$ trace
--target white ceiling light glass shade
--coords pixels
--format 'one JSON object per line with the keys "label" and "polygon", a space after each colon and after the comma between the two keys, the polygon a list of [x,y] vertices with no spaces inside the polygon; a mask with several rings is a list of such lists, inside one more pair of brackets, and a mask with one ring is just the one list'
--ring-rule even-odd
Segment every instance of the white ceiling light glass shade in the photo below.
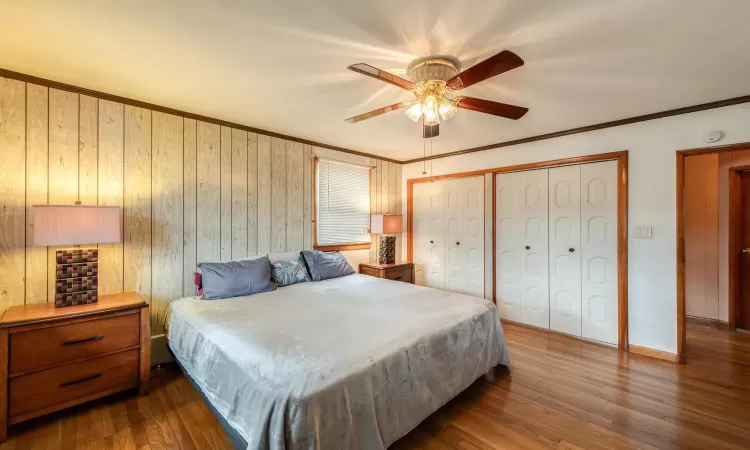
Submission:
{"label": "white ceiling light glass shade", "polygon": [[419,121],[423,113],[423,106],[421,102],[415,101],[405,112],[408,117],[415,122]]}
{"label": "white ceiling light glass shade", "polygon": [[458,109],[453,103],[453,102],[443,97],[440,102],[438,109],[438,112],[440,116],[444,121],[449,119],[453,117],[456,113]]}
{"label": "white ceiling light glass shade", "polygon": [[425,99],[423,107],[424,121],[425,125],[435,125],[440,122],[440,118],[438,110],[438,102],[434,96],[429,96]]}

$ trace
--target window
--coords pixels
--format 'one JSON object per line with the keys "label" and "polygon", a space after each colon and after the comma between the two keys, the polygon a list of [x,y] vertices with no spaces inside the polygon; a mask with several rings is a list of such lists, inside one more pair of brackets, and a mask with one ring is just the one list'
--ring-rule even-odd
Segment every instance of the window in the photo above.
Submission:
{"label": "window", "polygon": [[334,250],[338,247],[361,244],[358,248],[369,248],[370,242],[368,231],[370,224],[370,194],[369,190],[370,180],[370,168],[356,165],[322,159],[318,161],[316,177],[317,194],[316,228],[317,232],[316,248],[328,250]]}

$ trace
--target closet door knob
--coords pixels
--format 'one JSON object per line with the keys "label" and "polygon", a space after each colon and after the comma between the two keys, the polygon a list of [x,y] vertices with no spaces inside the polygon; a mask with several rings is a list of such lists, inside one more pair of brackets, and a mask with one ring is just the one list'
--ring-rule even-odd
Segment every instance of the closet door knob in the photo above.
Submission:
{"label": "closet door knob", "polygon": [[573,248],[569,248],[569,252],[571,252],[571,253],[575,251],[575,249]]}
{"label": "closet door knob", "polygon": [[460,245],[460,241],[459,243],[457,240],[456,245]]}
{"label": "closet door knob", "polygon": [[431,245],[433,242],[434,244],[433,240],[430,240]]}
{"label": "closet door knob", "polygon": [[530,246],[526,245],[528,246],[525,246],[526,251],[527,250],[530,250]]}

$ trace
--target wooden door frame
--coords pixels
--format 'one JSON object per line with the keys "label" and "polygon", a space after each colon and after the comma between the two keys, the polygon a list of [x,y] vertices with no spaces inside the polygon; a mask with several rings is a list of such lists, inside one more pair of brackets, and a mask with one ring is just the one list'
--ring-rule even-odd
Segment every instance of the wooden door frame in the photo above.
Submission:
{"label": "wooden door frame", "polygon": [[[407,261],[413,261],[413,185],[419,183],[492,174],[492,257],[493,275],[496,270],[496,250],[495,246],[496,236],[496,175],[503,173],[554,167],[612,160],[617,160],[618,185],[617,204],[618,228],[617,239],[618,279],[618,349],[628,351],[628,225],[628,150],[622,151],[605,153],[502,167],[411,179],[407,179]],[[493,276],[492,289],[492,300],[496,303],[496,282]]]}
{"label": "wooden door frame", "polygon": [[[676,288],[677,300],[677,360],[681,363],[686,363],[685,347],[686,343],[686,320],[685,263],[685,229],[684,214],[685,204],[684,200],[685,176],[685,158],[690,156],[719,153],[730,151],[750,150],[750,142],[744,142],[730,145],[696,148],[676,151],[676,254],[677,284]],[[729,236],[728,253],[729,257],[728,274],[729,278],[728,301],[728,320],[730,328],[734,329],[736,325],[737,299],[737,288],[739,281],[737,274],[738,264],[737,258],[731,258],[736,245],[736,225],[739,209],[736,203],[740,199],[737,187],[739,171],[750,169],[750,165],[734,168],[729,168]]]}

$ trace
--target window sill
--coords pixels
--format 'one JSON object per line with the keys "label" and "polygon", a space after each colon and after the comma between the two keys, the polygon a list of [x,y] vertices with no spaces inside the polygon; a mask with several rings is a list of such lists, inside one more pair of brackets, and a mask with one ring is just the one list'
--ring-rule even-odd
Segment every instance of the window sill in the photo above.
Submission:
{"label": "window sill", "polygon": [[365,243],[339,244],[324,245],[320,245],[314,246],[314,250],[325,251],[335,251],[358,250],[365,250],[371,248],[371,242],[367,242]]}

